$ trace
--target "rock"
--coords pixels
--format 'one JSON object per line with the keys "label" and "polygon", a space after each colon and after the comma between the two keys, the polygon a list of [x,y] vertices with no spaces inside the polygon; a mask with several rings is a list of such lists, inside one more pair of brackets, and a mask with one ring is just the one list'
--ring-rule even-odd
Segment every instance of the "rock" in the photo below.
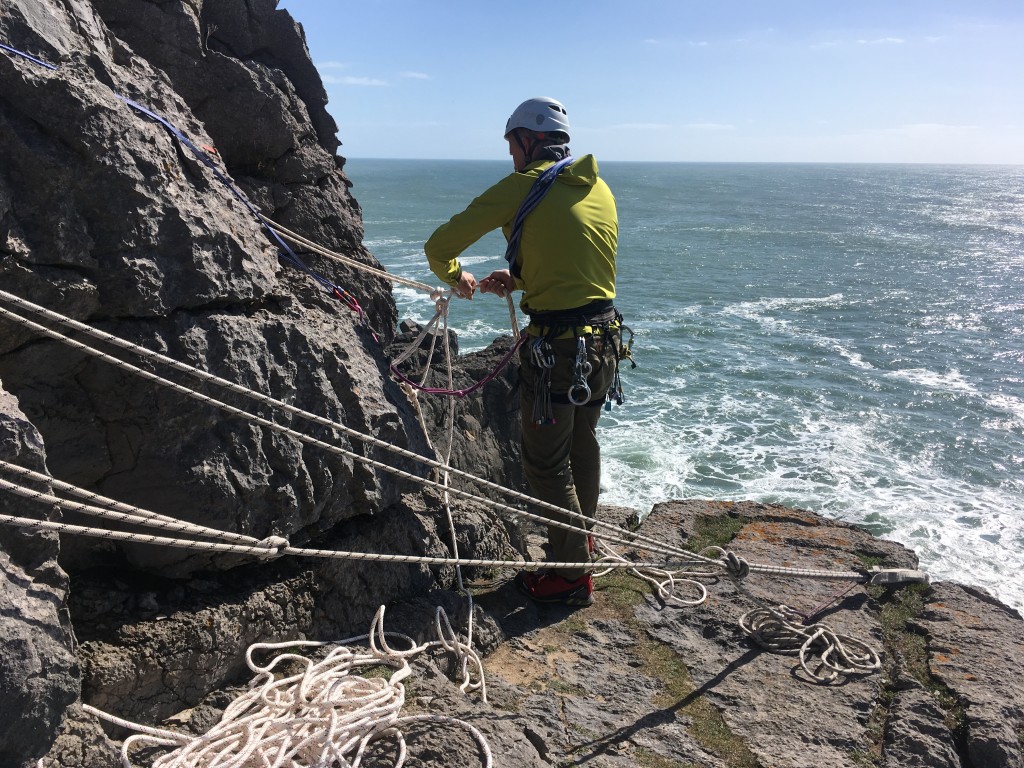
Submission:
{"label": "rock", "polygon": [[[6,55],[2,58],[8,107],[0,118],[1,189],[22,203],[2,219],[4,240],[14,245],[0,263],[5,288],[126,339],[402,447],[427,450],[404,395],[387,379],[377,344],[347,307],[326,296],[306,277],[283,267],[254,214],[162,127],[125,106],[116,93],[144,101],[203,145],[216,144],[188,103],[174,88],[183,77],[212,88],[228,86],[216,77],[197,77],[197,66],[229,67],[224,54],[205,51],[192,6],[102,3],[65,8],[31,0],[8,0],[13,39],[19,31],[37,54],[48,49],[30,35],[29,18],[54,35],[55,72]],[[370,514],[395,504],[405,487],[346,457],[309,448],[300,441],[179,395],[53,341],[43,341],[5,322],[0,353],[0,375],[48,444],[49,469],[62,479],[132,504],[263,539],[270,534],[303,541],[355,515]],[[118,546],[133,564],[179,575],[238,562],[175,550]],[[311,197],[339,211],[355,211],[342,175],[325,148],[314,142],[323,175],[335,185],[305,184]],[[354,220],[324,219],[311,210],[291,213],[293,226],[314,217],[312,236],[331,234],[327,242],[338,247],[362,236]],[[395,309],[376,278],[362,277],[370,319],[390,329]],[[291,40],[281,61],[291,61],[304,43],[297,27],[269,21],[260,50],[271,57],[270,41]],[[106,557],[105,548],[75,544],[66,551],[65,567],[81,570]],[[152,63],[103,28],[108,15],[142,53],[152,53]],[[294,142],[298,123],[282,102],[282,131]],[[360,456],[368,450],[344,436],[322,435]],[[268,81],[258,79],[239,93],[253,102]],[[277,17],[271,3],[255,7],[254,27],[263,25],[261,13]],[[186,94],[213,109],[212,91]],[[145,25],[168,22],[177,36],[163,42],[163,28]],[[305,186],[287,178],[294,195]],[[229,66],[251,74],[244,61]],[[372,261],[362,250],[352,257]]]}
{"label": "rock", "polygon": [[[80,694],[79,667],[71,646],[73,641],[65,602],[68,588],[67,577],[57,564],[58,542],[56,534],[0,526],[0,644],[0,765],[18,766],[45,754],[52,744],[64,711]],[[42,442],[38,433],[27,420],[10,394],[0,388],[0,460],[37,471],[45,470]],[[0,494],[0,514],[23,518],[50,519],[49,510],[31,509],[17,497],[5,492]],[[53,489],[38,488],[46,493]]]}
{"label": "rock", "polygon": [[1024,766],[1024,686],[1024,628],[1019,614],[974,588],[953,584],[936,584],[915,626],[928,640],[929,668],[936,681],[943,686],[964,711],[967,759],[974,765],[995,765],[1017,768]]}

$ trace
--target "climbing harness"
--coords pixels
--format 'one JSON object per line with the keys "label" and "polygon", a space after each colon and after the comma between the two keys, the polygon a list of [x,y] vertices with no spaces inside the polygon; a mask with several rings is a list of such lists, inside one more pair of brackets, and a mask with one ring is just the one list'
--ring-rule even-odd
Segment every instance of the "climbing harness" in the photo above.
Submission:
{"label": "climbing harness", "polygon": [[[534,425],[554,424],[555,420],[551,406],[552,401],[577,406],[592,405],[592,392],[589,381],[594,366],[588,359],[588,336],[594,339],[594,344],[612,344],[614,370],[611,384],[604,397],[605,409],[610,410],[613,401],[620,405],[624,402],[619,366],[621,359],[629,359],[636,368],[632,355],[633,332],[622,324],[622,315],[609,300],[599,300],[578,309],[546,312],[529,312],[531,327],[540,331],[532,343],[531,360],[537,370],[533,420]],[[564,393],[551,393],[551,373],[557,362],[551,342],[568,334],[576,340],[575,356],[571,360],[572,370],[569,389]],[[631,335],[627,346],[620,346],[622,329]]]}

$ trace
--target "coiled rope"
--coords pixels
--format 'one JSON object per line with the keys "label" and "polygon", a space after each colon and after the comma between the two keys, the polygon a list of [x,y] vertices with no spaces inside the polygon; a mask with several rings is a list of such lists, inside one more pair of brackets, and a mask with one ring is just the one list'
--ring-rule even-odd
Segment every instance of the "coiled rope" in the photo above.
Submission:
{"label": "coiled rope", "polygon": [[[110,723],[136,731],[122,743],[121,758],[123,768],[132,768],[131,754],[136,748],[153,746],[173,749],[152,762],[153,768],[302,768],[333,765],[358,768],[372,743],[388,739],[395,752],[394,766],[400,768],[407,758],[407,745],[403,729],[419,723],[466,730],[477,745],[481,766],[491,768],[493,758],[485,736],[471,724],[456,718],[434,714],[399,715],[406,699],[405,681],[413,674],[408,660],[430,649],[446,646],[440,641],[417,644],[405,635],[384,631],[384,606],[374,616],[370,633],[335,642],[301,641],[253,644],[246,652],[246,663],[255,674],[246,691],[227,706],[218,724],[202,735],[197,736],[141,725],[85,705],[82,709]],[[331,647],[323,660],[316,661],[295,651]],[[387,666],[393,670],[387,678],[358,674]],[[264,665],[256,662],[255,655],[283,650]],[[394,649],[388,642],[389,636],[409,645],[405,650]],[[355,650],[348,646],[368,640],[369,650]],[[474,662],[483,670],[479,657],[473,653]]]}
{"label": "coiled rope", "polygon": [[853,637],[837,633],[821,623],[806,625],[802,623],[803,615],[785,605],[780,605],[776,608],[759,608],[746,613],[740,620],[740,626],[751,639],[763,648],[779,654],[798,655],[801,666],[807,674],[817,682],[825,683],[835,681],[839,675],[870,674],[881,668],[880,655],[867,644]]}

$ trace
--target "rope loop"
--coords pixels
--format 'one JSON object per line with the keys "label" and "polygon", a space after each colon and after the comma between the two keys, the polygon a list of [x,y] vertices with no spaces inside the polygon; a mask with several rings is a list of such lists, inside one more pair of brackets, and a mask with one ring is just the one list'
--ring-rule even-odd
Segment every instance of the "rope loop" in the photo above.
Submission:
{"label": "rope loop", "polygon": [[258,555],[259,558],[264,560],[280,558],[286,549],[290,548],[290,542],[285,538],[277,536],[270,536],[258,542],[257,546],[265,548],[268,551],[263,555]]}
{"label": "rope loop", "polygon": [[449,314],[449,307],[451,295],[451,291],[447,291],[435,300],[435,309],[438,317],[447,318]]}
{"label": "rope loop", "polygon": [[881,661],[878,653],[866,643],[850,636],[839,634],[819,622],[805,627],[801,622],[803,614],[785,605],[780,605],[776,608],[760,608],[749,611],[740,618],[739,623],[745,634],[761,647],[776,653],[798,656],[802,668],[817,683],[831,683],[841,675],[870,674],[881,668]]}

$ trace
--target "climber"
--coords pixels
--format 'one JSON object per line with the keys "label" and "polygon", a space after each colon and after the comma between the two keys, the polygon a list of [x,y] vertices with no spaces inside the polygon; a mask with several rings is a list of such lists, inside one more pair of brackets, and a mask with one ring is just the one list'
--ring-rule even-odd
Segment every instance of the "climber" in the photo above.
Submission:
{"label": "climber", "polygon": [[[591,154],[574,160],[569,151],[569,123],[564,105],[550,98],[531,98],[519,105],[508,119],[504,132],[515,171],[488,189],[433,233],[424,247],[432,271],[462,297],[471,298],[475,290],[504,297],[513,290],[523,290],[520,307],[530,317],[525,344],[520,347],[522,446],[523,468],[534,496],[567,511],[564,515],[548,512],[552,518],[590,529],[583,521],[596,517],[600,480],[600,448],[595,434],[601,406],[607,397],[621,401],[618,373],[621,317],[614,307],[618,224],[615,201]],[[594,588],[588,567],[592,546],[589,535],[549,525],[548,536],[553,561],[580,564],[570,568],[519,573],[516,584],[535,601],[589,606]],[[460,266],[459,255],[482,236],[500,226],[506,236],[508,269],[496,270],[479,282]]]}

